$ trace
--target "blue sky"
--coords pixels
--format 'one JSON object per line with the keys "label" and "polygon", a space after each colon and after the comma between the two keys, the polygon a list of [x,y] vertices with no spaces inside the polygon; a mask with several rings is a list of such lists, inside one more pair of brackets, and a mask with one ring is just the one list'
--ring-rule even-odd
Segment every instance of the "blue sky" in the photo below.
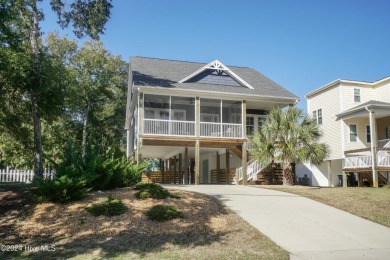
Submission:
{"label": "blue sky", "polygon": [[[112,16],[106,27],[106,32],[101,38],[106,48],[115,54],[120,54],[126,61],[131,56],[141,56],[202,62],[207,63],[217,59],[226,65],[253,67],[301,98],[298,107],[306,108],[305,94],[338,78],[365,81],[375,81],[390,75],[390,0],[304,0],[234,1],[230,0],[220,1],[133,0],[113,0]],[[46,15],[41,27],[44,32],[59,30],[61,34],[73,37],[71,30],[61,31],[56,24],[56,17],[47,7],[47,0],[43,5]]]}

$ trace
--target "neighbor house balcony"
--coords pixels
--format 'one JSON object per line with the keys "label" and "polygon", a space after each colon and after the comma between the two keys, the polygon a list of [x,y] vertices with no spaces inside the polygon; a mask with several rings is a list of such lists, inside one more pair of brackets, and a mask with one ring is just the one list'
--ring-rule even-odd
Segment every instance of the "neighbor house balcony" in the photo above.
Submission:
{"label": "neighbor house balcony", "polygon": [[[370,148],[362,148],[364,149],[359,149],[352,151],[347,151],[345,161],[345,169],[367,169],[372,168],[373,163],[373,159]],[[390,168],[390,139],[383,139],[377,141],[375,148],[377,151],[376,164],[376,168],[380,169],[381,168],[386,169]],[[362,155],[357,155],[349,154],[353,152],[359,153],[369,153]]]}
{"label": "neighbor house balcony", "polygon": [[[142,135],[172,136],[193,137],[224,138],[232,138],[237,139],[244,138],[243,128],[242,101],[237,101],[214,99],[209,99],[201,98],[197,100],[193,97],[181,97],[157,95],[148,94],[144,94],[143,103],[143,118],[139,118],[142,120]],[[195,107],[198,103],[198,109]]]}
{"label": "neighbor house balcony", "polygon": [[[345,169],[370,169],[372,166],[373,161],[371,155],[362,155],[360,156],[354,156],[346,157],[345,160]],[[386,154],[382,155],[377,155],[377,168],[390,168],[390,156],[389,154]]]}

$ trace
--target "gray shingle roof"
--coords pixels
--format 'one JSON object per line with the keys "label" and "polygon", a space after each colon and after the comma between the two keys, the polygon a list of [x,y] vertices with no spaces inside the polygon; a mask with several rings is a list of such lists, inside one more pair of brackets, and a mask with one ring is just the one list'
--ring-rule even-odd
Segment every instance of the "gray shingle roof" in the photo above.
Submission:
{"label": "gray shingle roof", "polygon": [[131,57],[131,66],[133,73],[133,79],[135,86],[139,87],[148,86],[164,87],[169,88],[206,91],[227,93],[244,94],[249,95],[289,98],[298,100],[298,97],[254,69],[245,67],[227,66],[227,67],[252,86],[255,89],[251,89],[244,87],[239,87],[223,85],[218,85],[198,83],[177,83],[181,80],[208,64],[203,63],[169,60],[140,57]]}

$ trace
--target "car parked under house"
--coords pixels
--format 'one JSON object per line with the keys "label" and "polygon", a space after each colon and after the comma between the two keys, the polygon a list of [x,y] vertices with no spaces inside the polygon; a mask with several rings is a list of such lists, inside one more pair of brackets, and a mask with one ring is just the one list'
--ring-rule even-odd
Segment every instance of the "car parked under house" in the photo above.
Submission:
{"label": "car parked under house", "polygon": [[217,60],[207,63],[202,63],[139,57],[132,57],[129,66],[129,82],[126,112],[127,147],[127,156],[133,156],[138,160],[145,158],[156,158],[160,160],[161,171],[157,174],[163,183],[199,184],[216,183],[232,183],[240,181],[244,184],[249,180],[254,179],[260,170],[259,164],[250,162],[247,151],[248,147],[248,136],[260,126],[265,119],[267,109],[276,106],[282,107],[291,106],[298,102],[298,98],[290,92],[252,68],[232,66],[226,66]]}

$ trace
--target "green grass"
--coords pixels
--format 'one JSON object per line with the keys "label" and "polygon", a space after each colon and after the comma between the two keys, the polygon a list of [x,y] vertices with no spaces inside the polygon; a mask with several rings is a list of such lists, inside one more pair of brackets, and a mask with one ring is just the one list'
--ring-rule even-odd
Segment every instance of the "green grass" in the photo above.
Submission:
{"label": "green grass", "polygon": [[261,188],[266,188],[295,194],[312,199],[361,217],[388,227],[390,227],[390,188],[374,188],[352,187],[325,188],[313,187],[291,186],[293,187],[275,186],[270,186],[262,185]]}

